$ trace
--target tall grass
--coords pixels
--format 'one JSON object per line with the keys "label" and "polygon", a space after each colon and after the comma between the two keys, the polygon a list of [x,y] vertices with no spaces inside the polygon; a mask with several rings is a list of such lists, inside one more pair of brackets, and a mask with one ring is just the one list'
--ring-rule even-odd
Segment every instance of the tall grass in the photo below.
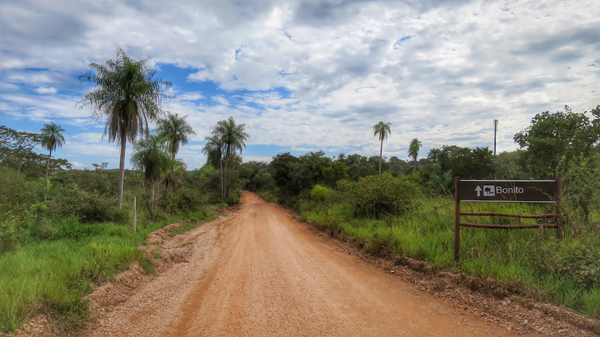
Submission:
{"label": "tall grass", "polygon": [[[494,278],[511,291],[526,294],[539,300],[549,301],[600,319],[600,283],[584,283],[578,275],[578,270],[566,272],[563,261],[573,254],[574,249],[582,246],[591,247],[600,243],[599,234],[590,234],[587,239],[568,235],[568,227],[564,239],[558,243],[555,229],[532,229],[514,230],[482,229],[461,227],[460,262],[454,262],[454,201],[447,198],[421,198],[414,201],[411,210],[403,216],[378,219],[355,218],[350,206],[343,204],[332,204],[327,207],[308,201],[302,203],[300,212],[303,219],[332,234],[358,243],[369,253],[380,256],[409,257],[425,261],[442,270],[459,271],[482,278]],[[479,211],[520,214],[530,214],[553,213],[552,206],[524,204],[462,204],[463,211]],[[469,217],[468,221],[478,223],[541,223],[549,220],[478,217]]]}
{"label": "tall grass", "polygon": [[206,211],[200,211],[187,216],[181,216],[139,227],[136,233],[132,232],[130,227],[111,223],[81,224],[72,219],[64,219],[55,224],[54,233],[62,233],[62,238],[51,240],[43,240],[23,246],[15,250],[0,254],[0,331],[6,332],[16,330],[27,318],[40,314],[49,314],[55,318],[61,329],[77,329],[86,318],[88,313],[88,303],[83,299],[92,289],[92,285],[110,279],[136,261],[148,272],[154,268],[144,257],[137,247],[143,244],[149,233],[173,222],[188,219],[194,220],[212,217],[214,213]]}

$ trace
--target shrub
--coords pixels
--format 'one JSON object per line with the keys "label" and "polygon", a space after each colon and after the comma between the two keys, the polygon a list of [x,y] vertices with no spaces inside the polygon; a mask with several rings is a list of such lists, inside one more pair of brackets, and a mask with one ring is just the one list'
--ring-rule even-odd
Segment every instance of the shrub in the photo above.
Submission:
{"label": "shrub", "polygon": [[320,186],[322,185],[316,184],[311,191],[311,199],[322,202],[330,201],[334,194],[334,191],[326,187]]}
{"label": "shrub", "polygon": [[231,206],[239,204],[240,200],[240,191],[236,190],[232,191],[231,191],[227,202],[229,206]]}
{"label": "shrub", "polygon": [[388,173],[375,176],[369,176],[361,179],[355,183],[349,183],[345,182],[339,185],[348,194],[346,202],[350,203],[354,208],[355,216],[359,216],[379,218],[385,215],[399,215],[405,213],[411,204],[411,200],[418,196],[419,190],[418,186],[414,183],[405,180],[401,178],[396,178]]}
{"label": "shrub", "polygon": [[0,166],[0,213],[5,213],[12,209],[20,207],[27,207],[34,201],[35,195],[33,190],[30,185],[26,184],[25,177],[16,171],[7,167]]}
{"label": "shrub", "polygon": [[170,214],[176,214],[181,212],[185,213],[197,210],[200,205],[208,201],[206,196],[201,195],[199,191],[194,188],[186,187],[182,187],[170,192],[159,200],[159,206],[166,212]]}
{"label": "shrub", "polygon": [[97,193],[85,191],[78,188],[77,185],[71,184],[65,188],[62,192],[53,202],[50,208],[53,215],[57,217],[63,217],[76,216],[82,223],[103,222],[112,222],[123,223],[127,221],[128,215],[126,211],[118,209],[116,197],[115,199],[108,199],[97,194]]}
{"label": "shrub", "polygon": [[545,263],[552,269],[563,275],[572,277],[579,286],[590,289],[597,287],[600,282],[600,251],[595,248],[598,244],[598,240],[594,240],[589,238],[583,238],[574,240],[558,249],[558,254],[555,246],[549,245],[546,249],[545,255],[550,258]]}
{"label": "shrub", "polygon": [[10,221],[4,221],[0,222],[0,253],[8,251],[13,249],[17,247],[19,242],[18,233],[14,222],[9,220]]}

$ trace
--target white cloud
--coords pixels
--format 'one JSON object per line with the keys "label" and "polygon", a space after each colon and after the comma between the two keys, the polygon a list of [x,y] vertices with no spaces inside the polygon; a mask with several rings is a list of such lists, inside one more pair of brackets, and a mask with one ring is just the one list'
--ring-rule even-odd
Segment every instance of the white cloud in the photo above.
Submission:
{"label": "white cloud", "polygon": [[39,94],[55,94],[57,91],[57,89],[52,87],[39,87],[33,90]]}
{"label": "white cloud", "polygon": [[[63,92],[63,86],[73,87],[77,75],[87,70],[90,62],[102,63],[115,56],[115,48],[120,45],[133,57],[147,59],[153,64],[172,64],[193,70],[187,81],[215,81],[222,89],[243,91],[221,96],[210,96],[196,90],[187,92],[176,84],[178,99],[165,103],[165,109],[186,116],[198,134],[191,141],[201,142],[216,122],[230,116],[247,125],[251,137],[247,144],[277,145],[297,149],[321,149],[376,154],[379,148],[370,128],[380,120],[392,122],[392,135],[383,147],[387,154],[404,158],[411,138],[419,137],[426,149],[447,144],[466,146],[487,146],[492,144],[492,120],[499,119],[499,151],[516,149],[511,136],[527,126],[533,114],[547,110],[556,111],[567,103],[576,111],[588,110],[598,104],[599,81],[598,60],[600,19],[594,14],[600,11],[600,3],[593,1],[564,2],[512,1],[469,2],[463,1],[428,1],[408,3],[399,1],[260,1],[248,2],[219,1],[166,4],[159,1],[147,1],[143,3],[116,2],[110,6],[92,3],[49,3],[42,1],[27,5],[19,1],[8,1],[0,14],[0,45],[7,46],[0,54],[0,90],[0,106],[5,115],[37,121],[60,118],[75,126],[85,126],[90,111],[74,107],[80,98],[77,94],[45,96],[9,93],[15,86],[53,88]],[[186,160],[199,163],[198,151],[181,153]],[[290,93],[288,97],[279,96],[278,87]],[[89,87],[81,85],[76,90],[82,92]]]}

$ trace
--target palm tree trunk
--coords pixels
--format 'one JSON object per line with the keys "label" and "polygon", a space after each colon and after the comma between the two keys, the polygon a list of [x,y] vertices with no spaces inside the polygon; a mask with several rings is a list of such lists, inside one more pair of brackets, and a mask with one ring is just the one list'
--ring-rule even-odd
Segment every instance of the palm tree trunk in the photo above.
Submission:
{"label": "palm tree trunk", "polygon": [[152,215],[154,216],[155,206],[155,189],[156,183],[154,182],[152,182],[151,194],[151,198],[150,202]]}
{"label": "palm tree trunk", "polygon": [[381,139],[380,154],[379,172],[380,175],[382,172],[382,153],[383,139]]}
{"label": "palm tree trunk", "polygon": [[224,192],[223,175],[223,161],[222,154],[219,159],[220,171],[221,192],[221,201],[224,202]]}
{"label": "palm tree trunk", "polygon": [[151,203],[153,203],[155,198],[155,185],[156,185],[153,181],[152,185],[151,194]]}
{"label": "palm tree trunk", "polygon": [[122,135],[121,142],[121,147],[120,164],[119,168],[120,170],[119,191],[119,209],[122,209],[123,190],[124,180],[124,165],[125,161],[126,141],[126,137]]}
{"label": "palm tree trunk", "polygon": [[49,167],[49,163],[51,159],[51,151],[52,153],[51,149],[49,152],[49,156],[47,161],[46,170],[46,184],[44,201],[47,201],[47,195],[49,191],[49,185],[48,187],[49,181],[48,175]]}
{"label": "palm tree trunk", "polygon": [[225,158],[225,162],[224,179],[224,199],[227,200],[228,196],[227,176],[228,160],[229,154],[227,153]]}

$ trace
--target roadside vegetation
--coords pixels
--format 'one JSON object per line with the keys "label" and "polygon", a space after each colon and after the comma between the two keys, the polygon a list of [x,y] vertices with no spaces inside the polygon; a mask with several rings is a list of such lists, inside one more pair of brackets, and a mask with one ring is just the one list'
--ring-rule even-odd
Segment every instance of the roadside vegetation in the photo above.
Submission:
{"label": "roadside vegetation", "polygon": [[[335,237],[349,241],[369,253],[402,261],[406,257],[428,262],[435,270],[448,270],[498,280],[506,293],[519,293],[600,318],[600,192],[600,106],[587,113],[575,113],[566,106],[563,112],[535,114],[529,127],[513,137],[522,149],[493,156],[488,148],[448,145],[430,149],[426,157],[418,157],[425,144],[415,138],[409,143],[409,162],[394,156],[386,159],[383,142],[393,135],[391,123],[380,122],[372,128],[380,143],[379,155],[370,157],[354,154],[328,157],[321,151],[298,156],[287,153],[277,154],[270,163],[254,162],[242,163],[241,155],[249,136],[244,125],[230,118],[217,122],[210,135],[197,135],[183,117],[161,109],[170,83],[155,77],[154,70],[119,49],[116,60],[90,65],[91,71],[80,78],[95,85],[81,100],[80,107],[105,124],[106,138],[120,148],[119,169],[108,169],[108,163],[93,163],[94,169],[75,170],[67,160],[57,157],[69,144],[62,126],[49,122],[37,134],[0,126],[0,234],[0,332],[11,332],[34,315],[49,314],[61,331],[76,329],[89,317],[86,296],[94,286],[110,279],[136,261],[149,273],[154,265],[138,250],[150,232],[182,219],[190,222],[170,233],[175,236],[217,216],[207,206],[224,207],[239,203],[241,188],[256,192],[268,201],[277,202],[297,212],[302,219]],[[461,261],[453,260],[454,226],[454,176],[466,179],[549,179],[562,176],[565,223],[562,241],[556,239],[556,231],[463,229],[461,235]],[[205,139],[206,165],[191,171],[176,154],[194,135]],[[507,213],[550,213],[552,206],[520,204],[463,204],[465,210]],[[130,170],[125,168],[126,143],[134,144]],[[471,218],[473,222],[509,223],[519,220]],[[132,231],[134,197],[136,201],[137,232]],[[537,223],[530,219],[520,223]],[[157,130],[149,129],[155,122]]]}
{"label": "roadside vegetation", "polygon": [[[217,123],[212,134],[218,145],[210,159],[223,164],[226,173],[208,163],[199,169],[190,171],[182,160],[176,157],[179,150],[195,133],[184,117],[161,110],[161,100],[170,98],[163,92],[170,84],[154,77],[154,72],[142,61],[133,60],[119,49],[116,59],[107,61],[106,65],[91,64],[92,71],[80,78],[96,85],[81,101],[82,109],[91,108],[92,115],[106,124],[105,133],[110,142],[117,142],[121,150],[119,170],[108,169],[108,163],[93,163],[94,169],[74,170],[69,162],[56,156],[60,149],[70,147],[64,136],[65,129],[54,123],[45,124],[39,133],[23,132],[0,125],[0,215],[0,304],[0,332],[14,331],[29,318],[42,314],[49,315],[59,331],[65,332],[79,329],[88,317],[88,305],[86,298],[94,286],[111,279],[136,261],[148,272],[153,271],[153,263],[137,248],[144,245],[148,234],[171,223],[184,221],[188,223],[170,232],[173,236],[191,229],[203,222],[215,219],[218,214],[214,210],[239,203],[239,189],[245,184],[239,178],[241,151],[249,135],[244,132],[245,124],[237,124],[232,118]],[[125,169],[125,150],[127,141],[133,143],[132,170]],[[133,232],[133,201],[135,197],[137,231]],[[148,129],[149,122],[157,122],[157,130]]]}
{"label": "roadside vegetation", "polygon": [[[600,319],[600,220],[600,107],[586,113],[576,113],[566,107],[564,112],[536,114],[528,128],[515,135],[514,139],[523,149],[494,156],[488,148],[468,148],[451,145],[430,149],[427,157],[417,160],[422,143],[414,138],[409,145],[409,162],[395,157],[380,161],[380,156],[340,155],[335,158],[326,157],[323,152],[311,152],[297,157],[287,153],[276,155],[269,164],[252,162],[242,165],[241,176],[246,182],[246,188],[257,192],[268,201],[277,202],[297,212],[302,219],[330,235],[349,242],[375,256],[389,257],[401,263],[405,257],[426,261],[436,270],[460,271],[484,279],[493,278],[503,285],[501,295],[514,293],[557,304]],[[562,177],[565,224],[562,241],[557,240],[556,229],[506,230],[463,228],[461,232],[461,259],[457,264],[453,257],[454,233],[454,176],[466,179],[552,179],[557,176]],[[463,211],[526,214],[554,213],[555,205],[463,203]],[[468,217],[470,222],[510,224],[538,223],[536,219]],[[373,127],[381,142],[385,139],[378,131],[384,123],[380,122]],[[383,173],[379,174],[380,162]]]}

